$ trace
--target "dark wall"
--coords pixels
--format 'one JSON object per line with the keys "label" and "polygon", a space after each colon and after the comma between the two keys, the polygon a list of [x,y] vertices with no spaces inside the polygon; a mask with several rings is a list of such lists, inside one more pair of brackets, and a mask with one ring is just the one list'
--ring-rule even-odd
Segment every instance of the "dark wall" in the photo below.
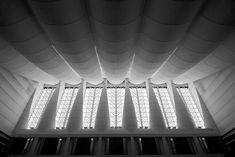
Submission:
{"label": "dark wall", "polygon": [[231,157],[235,156],[235,128],[232,129],[226,133],[222,136],[223,142],[226,147],[228,153],[227,153],[226,157]]}
{"label": "dark wall", "polygon": [[6,155],[8,145],[10,141],[10,136],[9,136],[0,130],[0,156],[5,157]]}

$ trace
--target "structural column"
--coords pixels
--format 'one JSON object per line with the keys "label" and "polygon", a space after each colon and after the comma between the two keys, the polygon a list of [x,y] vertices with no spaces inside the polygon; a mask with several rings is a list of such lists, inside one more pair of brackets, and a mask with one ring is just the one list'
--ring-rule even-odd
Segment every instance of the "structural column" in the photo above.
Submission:
{"label": "structural column", "polygon": [[123,117],[123,124],[124,129],[128,131],[129,132],[134,132],[137,128],[137,124],[135,112],[134,105],[132,101],[132,99],[128,84],[126,84],[126,86],[125,91],[126,89],[125,96],[124,106]]}
{"label": "structural column", "polygon": [[152,87],[151,86],[152,85],[148,85],[150,86],[149,90],[149,97],[150,113],[150,129],[152,129],[157,132],[160,133],[165,131],[166,129],[160,107],[158,103]]}
{"label": "structural column", "polygon": [[102,132],[106,131],[109,127],[109,111],[108,107],[107,92],[106,87],[104,84],[103,89],[101,95],[99,105],[98,103],[98,108],[97,112],[95,128],[98,132]]}
{"label": "structural column", "polygon": [[175,87],[173,85],[172,89],[175,102],[175,106],[177,118],[178,127],[181,129],[187,130],[191,130],[195,128],[191,117],[187,109],[185,104],[181,98]]}
{"label": "structural column", "polygon": [[77,131],[82,129],[83,112],[83,100],[84,102],[83,97],[84,97],[83,94],[83,83],[81,83],[79,87],[79,90],[75,99],[73,106],[71,110],[70,116],[68,121],[68,125],[67,128],[68,132],[77,132]]}

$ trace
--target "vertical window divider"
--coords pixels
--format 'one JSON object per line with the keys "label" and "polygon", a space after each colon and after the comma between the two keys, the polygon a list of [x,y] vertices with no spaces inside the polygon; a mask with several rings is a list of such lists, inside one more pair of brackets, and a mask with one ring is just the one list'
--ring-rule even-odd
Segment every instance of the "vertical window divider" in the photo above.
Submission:
{"label": "vertical window divider", "polygon": [[89,139],[91,140],[90,145],[90,155],[93,155],[94,145],[94,138]]}
{"label": "vertical window divider", "polygon": [[143,154],[143,150],[141,137],[138,138],[139,154],[142,155]]}

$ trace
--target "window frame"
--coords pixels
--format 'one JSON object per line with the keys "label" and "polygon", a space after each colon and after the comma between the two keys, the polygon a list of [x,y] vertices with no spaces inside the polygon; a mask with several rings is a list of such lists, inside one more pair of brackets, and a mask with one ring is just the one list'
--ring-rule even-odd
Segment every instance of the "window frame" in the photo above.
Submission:
{"label": "window frame", "polygon": [[[176,129],[178,128],[177,117],[175,106],[173,99],[171,96],[168,88],[167,85],[154,85],[153,90],[158,103],[163,117],[166,128],[171,129]],[[163,95],[169,97],[165,99],[169,100],[168,101],[167,103],[163,102],[162,99],[161,91],[158,89],[166,89],[167,93],[167,95],[165,94]],[[174,115],[171,117],[168,116],[168,115],[170,112],[166,111],[169,110],[169,108],[172,113],[173,110]],[[170,122],[171,120],[169,119],[173,119],[175,121]]]}
{"label": "window frame", "polygon": [[[57,105],[56,112],[55,129],[65,129],[67,126],[71,112],[71,111],[73,107],[78,94],[79,89],[80,91],[80,86],[78,85],[73,86],[69,85],[68,85],[64,87],[63,92],[58,104]],[[64,117],[60,115],[63,115],[63,112],[59,113],[60,109],[61,111],[62,109],[66,109],[66,112]],[[70,91],[66,92],[66,89],[73,89],[71,94],[69,98],[68,96],[69,92]],[[67,106],[67,108],[65,108],[66,106],[66,101],[70,102],[69,103]],[[65,96],[66,93],[67,95],[67,97],[63,97]],[[61,103],[64,101],[64,104]],[[63,120],[59,120],[62,119],[63,117]],[[70,99],[67,99],[68,98]]]}
{"label": "window frame", "polygon": [[[131,94],[132,102],[134,106],[138,129],[149,129],[150,127],[150,112],[149,99],[148,95],[147,88],[146,86],[132,85],[133,86],[129,86],[129,90]],[[141,109],[143,109],[148,112],[143,112],[143,110]],[[140,98],[143,98],[141,101]],[[143,89],[142,91],[139,89]],[[134,91],[136,92],[134,95]],[[140,93],[142,93],[141,95],[140,97]],[[146,119],[146,121],[143,120]],[[143,103],[144,101],[144,105]],[[135,96],[137,97],[134,97]]]}
{"label": "window frame", "polygon": [[[201,107],[201,104],[199,104],[196,102],[195,95],[193,95],[193,94],[188,86],[186,85],[182,86],[184,85],[177,85],[176,88],[177,91],[184,103],[193,121],[195,128],[201,129],[205,129],[205,122],[203,114]],[[181,90],[182,88],[187,89],[187,95],[188,93],[187,97],[191,96],[189,97],[191,98],[188,98],[193,102],[189,102],[192,104],[189,104],[189,103],[185,101],[189,99],[187,98],[186,100],[185,95],[183,95],[183,91]],[[197,123],[201,123],[202,124],[197,124]],[[196,118],[195,120],[195,116],[197,116]]]}
{"label": "window frame", "polygon": [[[52,96],[54,93],[56,89],[56,86],[49,86],[45,85],[40,92],[39,96],[37,98],[36,102],[31,106],[28,118],[27,127],[27,129],[36,129],[38,126],[45,111],[47,106],[50,101]],[[46,93],[46,89],[53,89],[48,93],[50,94]],[[45,94],[48,94],[46,100],[43,100],[43,99],[45,96]],[[40,101],[47,101],[43,104],[39,104]],[[37,123],[35,124],[32,123]],[[41,107],[41,111],[40,109]]]}
{"label": "window frame", "polygon": [[[116,85],[108,84],[107,87],[107,95],[109,111],[110,125],[111,128],[122,128],[123,126],[123,115],[125,99],[125,93],[126,91],[125,86],[124,84]],[[110,93],[112,92],[108,90],[110,89],[114,90],[114,93]],[[114,115],[112,112],[112,107],[114,107]],[[114,98],[112,97],[110,97],[114,95]],[[114,119],[114,123],[113,125],[113,121]],[[112,102],[113,100],[114,99],[114,102]],[[117,90],[120,89],[120,91]],[[118,95],[118,92],[120,94]],[[117,111],[121,110],[120,111],[120,112]],[[117,97],[119,96],[120,96],[121,97]],[[115,104],[110,104],[113,103]],[[118,104],[119,103],[121,104]]]}
{"label": "window frame", "polygon": [[[82,129],[94,129],[95,127],[96,118],[100,101],[101,96],[102,96],[103,87],[102,83],[101,85],[90,85],[86,86],[85,91],[83,105],[83,110],[82,125]],[[87,93],[89,92],[90,94],[90,90],[87,89],[94,89],[94,93],[93,91],[91,96]],[[93,100],[88,99],[88,97],[91,97],[92,99]],[[99,89],[98,92],[97,94],[97,91],[97,89]],[[88,112],[86,112],[90,110],[92,111]],[[91,101],[91,105],[89,104]],[[98,94],[98,98],[97,95]],[[90,107],[92,108],[89,108]],[[90,122],[87,122],[88,121]]]}

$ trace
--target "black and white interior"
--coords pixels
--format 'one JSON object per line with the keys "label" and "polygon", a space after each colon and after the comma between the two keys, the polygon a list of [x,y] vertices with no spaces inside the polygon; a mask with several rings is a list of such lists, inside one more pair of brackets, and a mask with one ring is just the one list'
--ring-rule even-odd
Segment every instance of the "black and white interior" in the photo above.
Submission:
{"label": "black and white interior", "polygon": [[0,0],[0,156],[75,156],[181,156],[233,156],[235,148],[234,130],[235,124],[235,0],[229,0]]}

